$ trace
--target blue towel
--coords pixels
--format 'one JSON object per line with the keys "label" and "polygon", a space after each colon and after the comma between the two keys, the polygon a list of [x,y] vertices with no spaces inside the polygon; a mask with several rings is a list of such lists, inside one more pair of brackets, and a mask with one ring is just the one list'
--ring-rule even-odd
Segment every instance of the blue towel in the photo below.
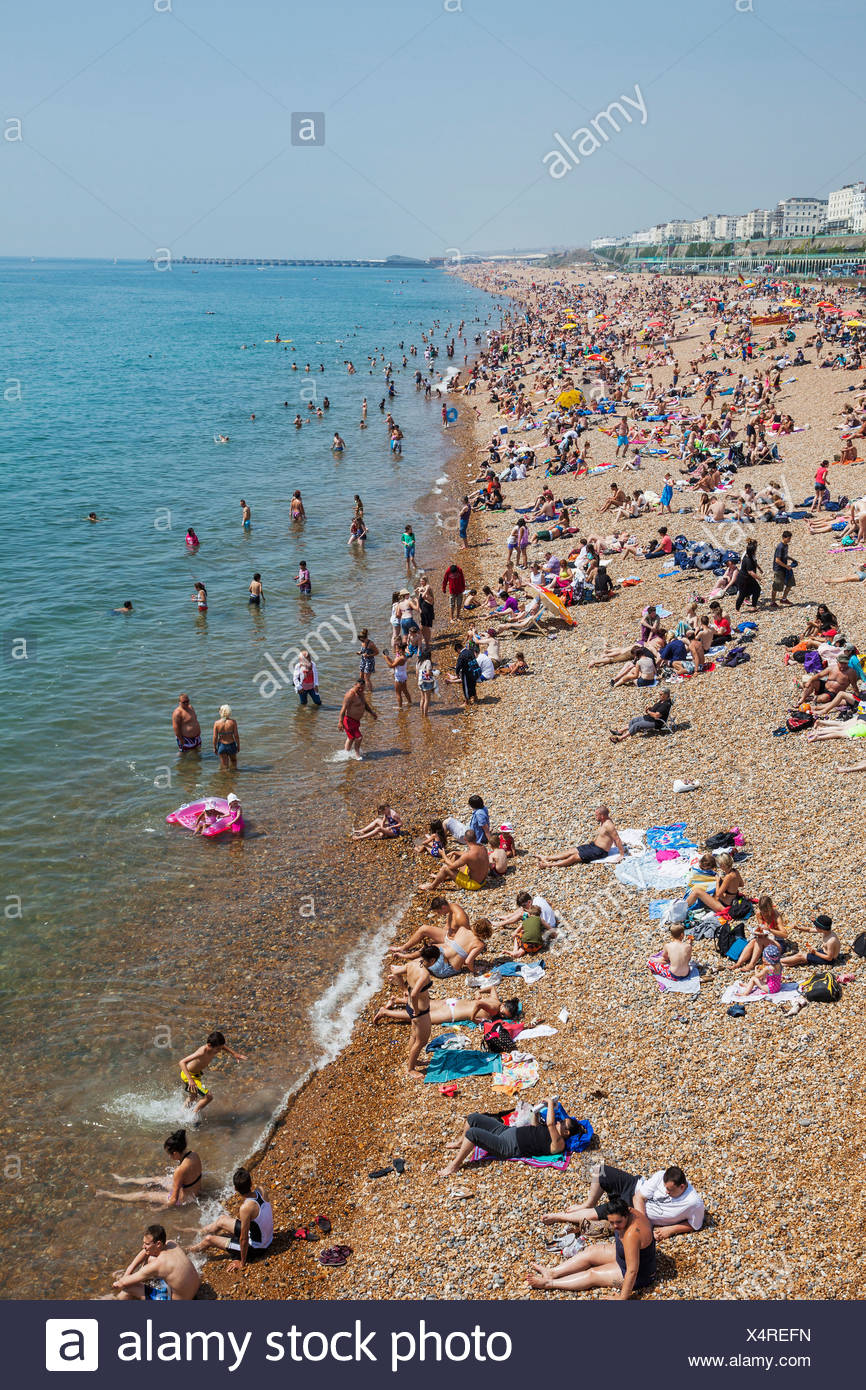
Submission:
{"label": "blue towel", "polygon": [[660,920],[665,910],[673,900],[667,899],[652,900],[649,905],[649,916],[651,920]]}
{"label": "blue towel", "polygon": [[425,1073],[425,1082],[439,1084],[467,1078],[474,1075],[490,1074],[500,1072],[502,1068],[500,1055],[482,1051],[471,1051],[441,1050],[432,1054]]}
{"label": "blue towel", "polygon": [[493,967],[491,974],[498,974],[501,976],[514,976],[519,974],[523,965],[532,963],[540,965],[544,970],[545,966],[544,960],[535,955],[535,957],[527,958],[520,960],[507,961]]}

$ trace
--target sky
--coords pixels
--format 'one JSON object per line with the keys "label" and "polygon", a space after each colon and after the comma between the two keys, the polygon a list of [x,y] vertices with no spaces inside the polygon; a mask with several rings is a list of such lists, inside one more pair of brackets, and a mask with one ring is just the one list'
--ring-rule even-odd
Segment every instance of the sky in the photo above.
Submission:
{"label": "sky", "polygon": [[[147,258],[154,255],[329,257],[435,256],[584,245],[594,236],[624,234],[660,221],[773,206],[783,196],[817,194],[866,176],[866,89],[859,76],[866,35],[866,8],[857,0],[595,0],[364,0],[316,0],[316,4],[218,0],[31,0],[6,14],[0,68],[0,256]],[[293,113],[324,113],[323,144],[293,144]],[[617,100],[631,120],[600,121],[603,140],[590,123]],[[578,158],[564,153],[558,133]]]}

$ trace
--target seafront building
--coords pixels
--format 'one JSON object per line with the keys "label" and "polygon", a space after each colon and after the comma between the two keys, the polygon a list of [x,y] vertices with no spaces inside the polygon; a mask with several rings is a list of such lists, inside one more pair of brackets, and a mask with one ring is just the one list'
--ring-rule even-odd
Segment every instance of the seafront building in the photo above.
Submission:
{"label": "seafront building", "polygon": [[773,209],[756,209],[740,214],[709,214],[693,220],[672,219],[621,237],[601,236],[590,241],[590,250],[602,250],[628,246],[658,246],[672,244],[749,241],[763,239],[819,236],[826,233],[842,235],[866,233],[866,182],[857,181],[832,191],[827,198],[799,195],[783,198]]}

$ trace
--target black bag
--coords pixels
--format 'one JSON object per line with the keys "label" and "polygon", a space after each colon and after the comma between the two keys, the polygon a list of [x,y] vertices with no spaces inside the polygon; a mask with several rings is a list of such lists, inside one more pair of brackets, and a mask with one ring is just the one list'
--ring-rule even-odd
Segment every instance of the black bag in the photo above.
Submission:
{"label": "black bag", "polygon": [[738,938],[745,939],[745,930],[738,922],[723,922],[719,928],[715,939],[716,949],[719,955],[726,956],[733,942]]}
{"label": "black bag", "polygon": [[813,727],[815,720],[811,712],[798,709],[789,711],[786,721],[786,728],[791,732],[797,732]]}
{"label": "black bag", "polygon": [[735,845],[735,836],[729,831],[717,833],[708,837],[705,843],[705,849],[709,851],[732,849]]}
{"label": "black bag", "polygon": [[853,943],[853,950],[855,954],[862,958],[866,958],[866,932],[861,932],[855,939]]}
{"label": "black bag", "polygon": [[792,634],[781,638],[779,644],[789,648],[796,647],[801,639],[796,634]]}
{"label": "black bag", "polygon": [[816,972],[800,986],[800,991],[809,1002],[837,1002],[842,996],[842,988],[833,972],[829,970],[822,970]]}
{"label": "black bag", "polygon": [[515,1048],[515,1043],[510,1034],[501,1021],[497,1020],[485,1025],[483,1032],[483,1048],[489,1052],[499,1054],[512,1052]]}
{"label": "black bag", "polygon": [[731,921],[743,921],[753,914],[753,904],[741,894],[737,894],[729,908],[729,914]]}

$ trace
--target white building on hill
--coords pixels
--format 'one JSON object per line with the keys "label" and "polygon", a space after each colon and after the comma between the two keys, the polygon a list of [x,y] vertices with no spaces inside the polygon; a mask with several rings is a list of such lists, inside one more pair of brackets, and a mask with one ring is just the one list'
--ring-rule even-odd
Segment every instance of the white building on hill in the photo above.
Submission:
{"label": "white building on hill", "polygon": [[806,236],[818,235],[826,227],[828,205],[827,200],[810,197],[795,196],[780,201],[775,209],[773,235],[777,237]]}
{"label": "white building on hill", "polygon": [[866,211],[866,183],[860,181],[845,185],[841,188],[830,192],[828,199],[827,214],[827,230],[840,232],[859,231],[863,229],[863,218]]}

